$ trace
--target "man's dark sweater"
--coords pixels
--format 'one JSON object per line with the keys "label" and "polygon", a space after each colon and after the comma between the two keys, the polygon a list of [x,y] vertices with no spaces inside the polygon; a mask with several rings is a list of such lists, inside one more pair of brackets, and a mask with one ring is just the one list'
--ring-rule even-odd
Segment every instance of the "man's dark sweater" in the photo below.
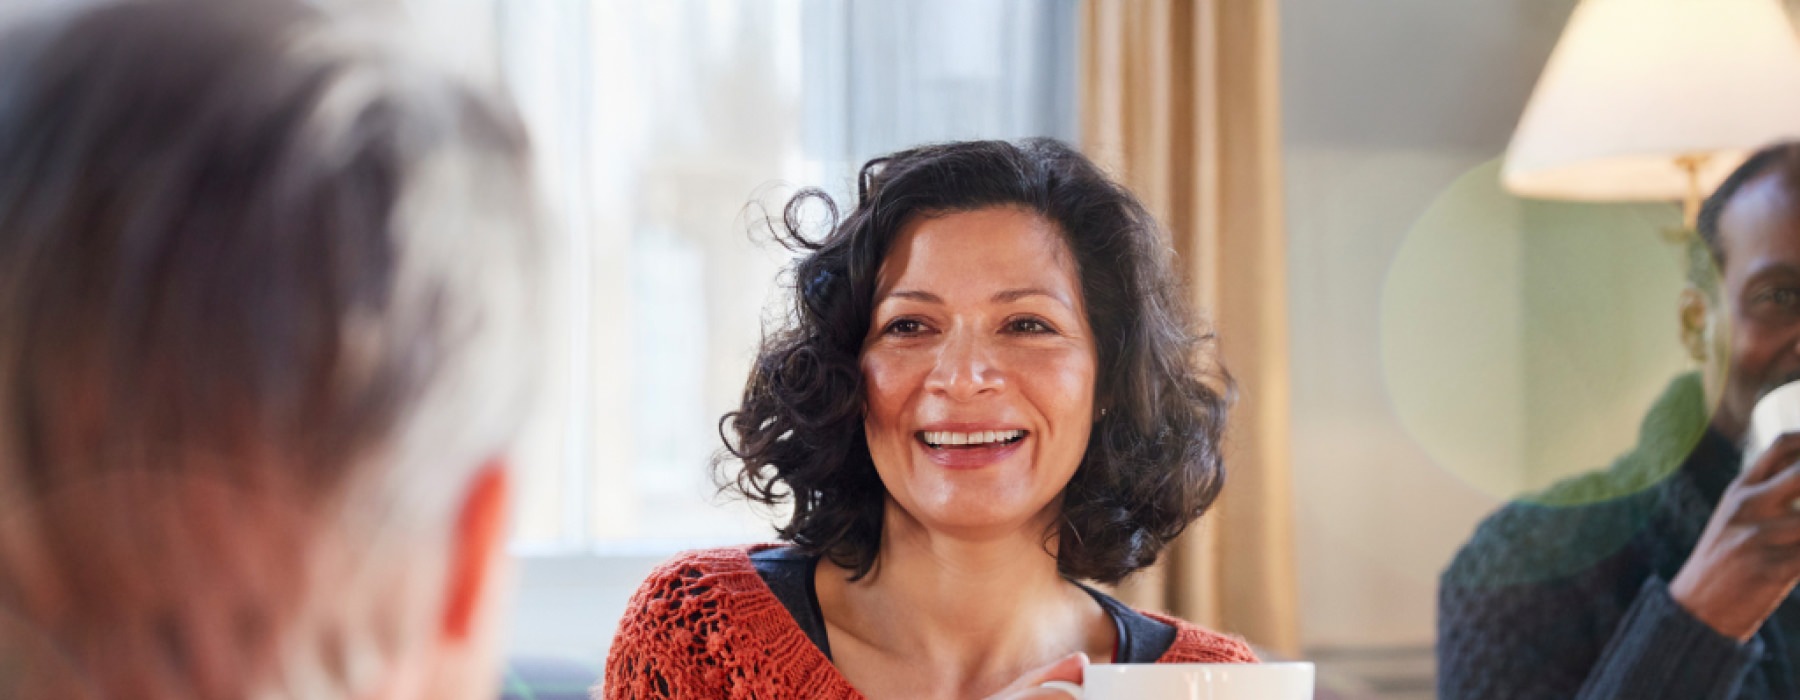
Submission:
{"label": "man's dark sweater", "polygon": [[1536,496],[1511,503],[1485,520],[1442,577],[1439,596],[1438,691],[1444,700],[1548,698],[1747,699],[1800,697],[1792,655],[1800,608],[1791,597],[1747,644],[1720,635],[1680,607],[1671,597],[1667,586],[1695,546],[1721,495],[1739,470],[1740,454],[1730,442],[1708,428],[1703,395],[1696,374],[1676,379],[1644,420],[1637,447],[1606,470],[1569,480]]}

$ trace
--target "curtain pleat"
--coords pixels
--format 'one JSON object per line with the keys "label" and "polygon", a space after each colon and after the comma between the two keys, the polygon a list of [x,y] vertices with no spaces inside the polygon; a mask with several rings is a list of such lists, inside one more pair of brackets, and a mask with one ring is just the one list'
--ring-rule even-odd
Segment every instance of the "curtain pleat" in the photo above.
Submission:
{"label": "curtain pleat", "polygon": [[1082,11],[1082,148],[1135,192],[1167,228],[1194,302],[1207,315],[1219,337],[1220,356],[1238,382],[1238,400],[1230,415],[1225,446],[1227,485],[1215,508],[1171,548],[1163,562],[1120,586],[1120,594],[1139,607],[1164,610],[1218,630],[1239,634],[1265,650],[1289,656],[1299,653],[1290,458],[1285,234],[1282,218],[1277,16],[1275,0],[1089,0]]}

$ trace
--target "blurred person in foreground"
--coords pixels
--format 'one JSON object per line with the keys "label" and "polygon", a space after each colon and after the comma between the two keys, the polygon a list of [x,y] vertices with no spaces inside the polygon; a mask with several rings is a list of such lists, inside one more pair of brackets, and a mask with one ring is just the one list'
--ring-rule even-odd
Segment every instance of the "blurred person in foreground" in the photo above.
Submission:
{"label": "blurred person in foreground", "polygon": [[1578,477],[1505,507],[1483,523],[1443,576],[1439,604],[1439,693],[1442,698],[1795,698],[1800,690],[1800,603],[1791,601],[1800,566],[1800,435],[1785,435],[1755,462],[1745,465],[1741,449],[1753,405],[1764,393],[1800,377],[1800,144],[1787,143],[1757,152],[1723,183],[1702,209],[1679,312],[1682,340],[1703,371],[1676,379],[1644,420],[1638,446],[1607,470]]}
{"label": "blurred person in foreground", "polygon": [[[777,544],[689,552],[661,566],[633,596],[612,647],[603,688],[607,697],[1066,698],[1042,682],[1080,680],[1088,658],[1126,662],[1253,662],[1246,644],[1180,620],[1135,610],[1079,581],[1115,582],[1146,566],[1214,501],[1223,481],[1220,446],[1230,386],[1173,275],[1166,239],[1140,203],[1079,153],[1053,140],[952,143],[905,151],[871,161],[860,174],[857,207],[841,220],[823,193],[803,193],[789,203],[778,236],[802,255],[792,270],[793,307],[783,326],[766,335],[738,409],[721,421],[730,459],[720,460],[721,477],[752,501],[793,506]],[[819,241],[806,237],[802,217],[813,202],[832,212],[833,229]]]}
{"label": "blurred person in foreground", "polygon": [[296,2],[235,0],[231,2],[123,2],[41,18],[0,41],[0,697],[37,699],[488,698],[497,694],[497,614],[509,589],[502,543],[508,505],[508,447],[530,395],[529,350],[537,324],[531,276],[538,254],[522,132],[506,109],[380,40],[377,26],[353,26]]}

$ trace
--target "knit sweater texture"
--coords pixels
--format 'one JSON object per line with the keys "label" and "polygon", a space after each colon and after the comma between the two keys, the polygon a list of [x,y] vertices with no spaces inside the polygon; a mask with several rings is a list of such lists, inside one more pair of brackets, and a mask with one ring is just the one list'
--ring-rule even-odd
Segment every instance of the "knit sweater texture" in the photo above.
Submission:
{"label": "knit sweater texture", "polygon": [[1689,556],[1726,487],[1737,474],[1741,457],[1731,442],[1710,429],[1699,377],[1687,374],[1670,385],[1642,423],[1638,445],[1605,470],[1590,473],[1513,502],[1485,520],[1442,577],[1439,596],[1438,697],[1448,700],[1547,698],[1670,700],[1800,698],[1789,656],[1796,603],[1790,598],[1747,644],[1725,638],[1683,609],[1672,597],[1667,586]]}
{"label": "knit sweater texture", "polygon": [[[815,698],[829,700],[862,698],[802,630],[757,573],[748,554],[778,544],[693,551],[681,554],[657,568],[630,599],[609,653],[600,695],[609,699],[664,698],[715,698],[746,699]],[[1162,663],[1255,663],[1257,657],[1241,639],[1215,633],[1175,618],[1144,613],[1178,628],[1175,642],[1158,661]]]}

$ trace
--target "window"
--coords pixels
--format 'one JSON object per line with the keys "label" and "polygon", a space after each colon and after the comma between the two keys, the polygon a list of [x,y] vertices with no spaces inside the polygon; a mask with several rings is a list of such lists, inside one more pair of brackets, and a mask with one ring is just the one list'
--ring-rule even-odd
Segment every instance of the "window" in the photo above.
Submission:
{"label": "window", "polygon": [[543,187],[564,243],[558,261],[558,337],[547,409],[533,419],[523,456],[516,549],[525,553],[674,549],[699,544],[769,539],[767,515],[715,494],[708,465],[719,445],[718,420],[736,404],[766,318],[779,318],[784,300],[775,283],[788,258],[757,226],[800,186],[822,186],[847,209],[856,170],[869,157],[924,142],[968,138],[1075,137],[1076,0],[807,0],[607,2],[498,1],[490,14],[499,70],[532,132]]}

